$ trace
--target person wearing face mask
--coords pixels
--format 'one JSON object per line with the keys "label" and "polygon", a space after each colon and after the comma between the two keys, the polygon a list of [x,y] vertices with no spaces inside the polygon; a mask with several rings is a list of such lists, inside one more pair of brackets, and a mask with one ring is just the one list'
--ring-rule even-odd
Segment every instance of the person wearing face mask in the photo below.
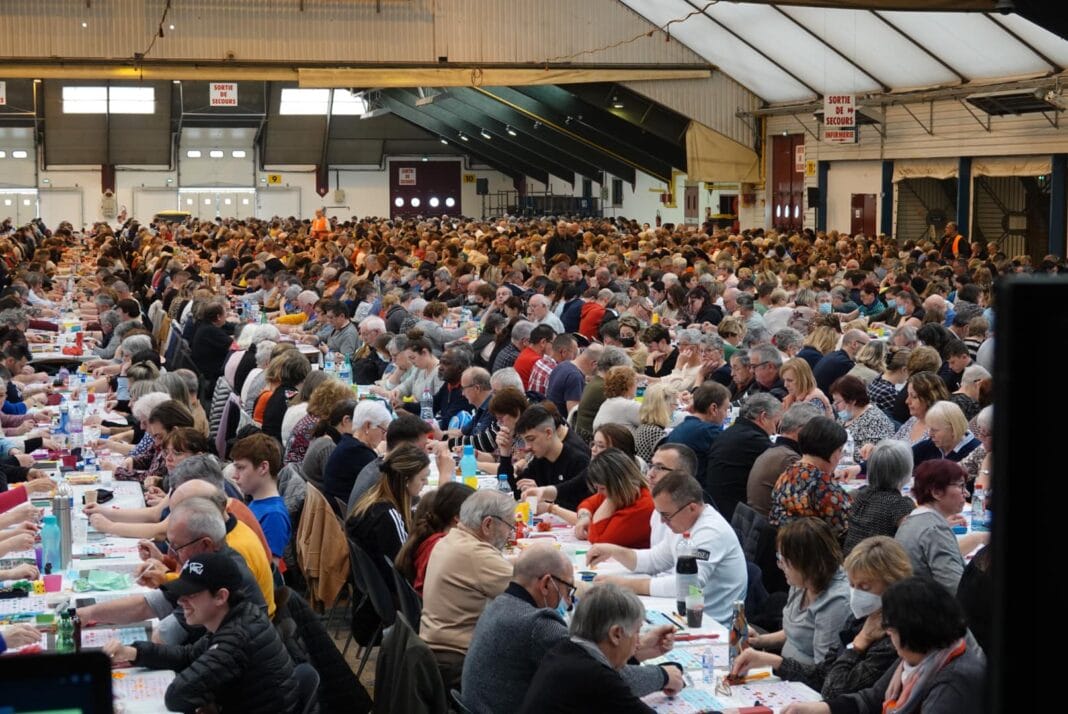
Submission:
{"label": "person wearing face mask", "polygon": [[802,682],[818,692],[826,699],[859,691],[871,686],[896,662],[898,655],[889,637],[883,628],[881,595],[892,584],[911,576],[912,570],[907,553],[891,537],[875,536],[862,541],[845,560],[844,567],[850,584],[849,605],[852,615],[838,634],[840,647],[826,656],[823,660],[808,664],[776,654],[748,647],[735,660],[731,673],[739,677],[756,667],[772,667],[774,674],[784,680]]}
{"label": "person wearing face mask", "polygon": [[896,430],[893,423],[885,413],[871,403],[867,388],[859,378],[847,375],[838,379],[831,385],[830,392],[835,413],[839,421],[851,434],[854,442],[854,453],[849,455],[858,463],[862,461],[861,450],[866,444],[874,445],[885,439],[891,438]]}
{"label": "person wearing face mask", "polygon": [[[489,604],[478,620],[464,664],[461,692],[465,707],[474,712],[508,712],[517,711],[540,664],[550,649],[568,639],[567,620],[577,600],[574,594],[574,573],[570,562],[560,551],[541,545],[525,550],[516,562],[514,575],[506,590]],[[682,672],[677,666],[670,664],[642,666],[633,662],[660,656],[670,650],[673,643],[672,627],[662,625],[642,634],[635,657],[619,671],[631,691],[637,698],[656,691],[679,691],[682,687]]]}
{"label": "person wearing face mask", "polygon": [[783,714],[830,714],[834,712],[854,712],[858,714],[903,714],[917,712],[974,712],[983,710],[986,687],[986,656],[968,628],[967,620],[961,606],[944,588],[927,578],[913,576],[893,583],[883,593],[881,619],[900,661],[889,668],[871,687],[849,694],[842,694],[822,702],[793,703],[783,709]]}

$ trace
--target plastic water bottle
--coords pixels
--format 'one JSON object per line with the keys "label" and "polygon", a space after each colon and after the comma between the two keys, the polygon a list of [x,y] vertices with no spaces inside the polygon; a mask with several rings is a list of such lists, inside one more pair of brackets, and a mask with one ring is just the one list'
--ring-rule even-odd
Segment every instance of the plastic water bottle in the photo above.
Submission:
{"label": "plastic water bottle", "polygon": [[971,531],[986,531],[985,506],[985,502],[986,496],[983,487],[976,486],[973,493],[971,504],[971,512],[972,516],[971,523]]}
{"label": "plastic water bottle", "polygon": [[715,682],[714,659],[714,650],[710,647],[706,647],[701,655],[701,664],[703,680],[706,684],[712,684]]}
{"label": "plastic water bottle", "polygon": [[62,366],[59,370],[57,374],[62,388],[66,388],[68,386],[70,377],[70,373],[66,366]]}
{"label": "plastic water bottle", "polygon": [[686,617],[686,599],[691,586],[700,587],[698,579],[698,567],[696,553],[689,532],[684,532],[683,537],[677,546],[676,573],[676,584],[677,614]]}
{"label": "plastic water bottle", "polygon": [[43,524],[41,529],[41,533],[43,557],[43,563],[47,565],[51,565],[52,569],[58,573],[61,569],[61,533],[56,516],[52,515],[48,515],[43,518]]}
{"label": "plastic water bottle", "polygon": [[435,424],[433,405],[433,396],[430,390],[429,386],[424,387],[420,400],[420,418],[425,421],[431,424]]}
{"label": "plastic water bottle", "polygon": [[84,421],[82,405],[78,402],[74,402],[71,406],[69,412],[69,449],[73,450],[82,448],[83,442],[83,427]]}
{"label": "plastic water bottle", "polygon": [[[473,477],[477,475],[478,466],[474,452],[474,448],[472,444],[465,444],[460,462],[461,477]],[[507,484],[507,479],[504,480]]]}
{"label": "plastic water bottle", "polygon": [[847,428],[847,439],[843,449],[842,455],[838,463],[838,468],[840,469],[857,464],[854,458],[855,450],[855,444],[851,433]]}
{"label": "plastic water bottle", "polygon": [[507,474],[498,474],[498,491],[508,494],[510,498],[514,496],[513,490],[509,483]]}
{"label": "plastic water bottle", "polygon": [[67,436],[69,432],[69,405],[65,399],[59,404],[59,410],[58,425],[54,425],[53,431],[54,431],[53,437],[59,450],[63,450],[67,448]]}
{"label": "plastic water bottle", "polygon": [[324,358],[324,372],[330,376],[334,376],[335,371],[335,367],[334,362],[333,353],[328,350]]}
{"label": "plastic water bottle", "polygon": [[345,355],[344,362],[338,366],[338,377],[344,384],[352,384],[352,369],[350,357]]}

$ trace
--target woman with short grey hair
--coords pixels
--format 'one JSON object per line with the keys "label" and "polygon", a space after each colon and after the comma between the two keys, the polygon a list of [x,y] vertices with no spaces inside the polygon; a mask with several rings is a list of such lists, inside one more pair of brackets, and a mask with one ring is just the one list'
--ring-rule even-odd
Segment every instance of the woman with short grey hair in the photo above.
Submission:
{"label": "woman with short grey hair", "polygon": [[910,497],[902,495],[901,490],[910,477],[913,469],[913,457],[912,448],[904,442],[886,438],[877,444],[872,451],[867,462],[868,484],[855,493],[848,517],[849,526],[844,543],[844,552],[848,553],[859,542],[871,536],[881,535],[894,537],[901,522],[916,506]]}
{"label": "woman with short grey hair", "polygon": [[971,423],[971,428],[981,444],[977,447],[960,462],[968,475],[969,491],[973,491],[977,487],[989,489],[992,476],[992,456],[994,405],[988,405],[979,411]]}

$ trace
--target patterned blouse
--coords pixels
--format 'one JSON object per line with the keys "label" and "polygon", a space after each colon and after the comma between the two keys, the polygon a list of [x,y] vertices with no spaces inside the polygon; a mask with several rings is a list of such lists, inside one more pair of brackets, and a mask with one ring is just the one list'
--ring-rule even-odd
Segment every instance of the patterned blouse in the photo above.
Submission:
{"label": "patterned blouse", "polygon": [[870,402],[874,404],[888,416],[892,413],[898,393],[897,387],[891,382],[887,380],[880,375],[871,381],[867,386]]}
{"label": "patterned blouse", "polygon": [[769,516],[770,524],[779,527],[803,517],[814,517],[825,520],[840,541],[848,529],[848,514],[852,499],[834,479],[833,474],[826,474],[814,466],[803,461],[798,461],[788,466],[775,483],[772,494],[772,505]]}
{"label": "patterned blouse", "polygon": [[912,416],[907,420],[902,425],[891,438],[907,443],[913,446],[929,437],[929,432],[926,428],[921,436],[915,441],[911,439],[911,431],[913,427],[918,420],[916,416]]}
{"label": "patterned blouse", "polygon": [[861,460],[860,451],[862,446],[866,444],[876,444],[881,441],[892,437],[895,432],[894,424],[886,414],[879,409],[871,405],[859,415],[845,425],[853,439],[855,450],[853,457],[858,464]]}
{"label": "patterned blouse", "polygon": [[311,435],[318,424],[319,419],[313,415],[307,413],[293,427],[284,457],[284,464],[303,462],[306,452],[311,440]]}
{"label": "patterned blouse", "polygon": [[666,433],[664,428],[655,424],[642,424],[634,430],[635,446],[636,455],[642,459],[645,463],[649,463],[653,452],[656,446],[664,437]]}

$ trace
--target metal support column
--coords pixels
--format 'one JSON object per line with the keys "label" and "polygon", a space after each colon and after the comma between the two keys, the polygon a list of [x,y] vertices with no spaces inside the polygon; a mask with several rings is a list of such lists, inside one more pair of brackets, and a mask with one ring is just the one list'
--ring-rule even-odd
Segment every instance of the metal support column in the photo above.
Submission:
{"label": "metal support column", "polygon": [[817,204],[816,221],[816,230],[819,232],[827,230],[828,176],[830,165],[830,161],[818,161],[817,168],[817,182],[819,194],[819,199]]}
{"label": "metal support column", "polygon": [[958,232],[965,237],[969,237],[969,230],[971,210],[971,175],[972,161],[971,157],[960,157],[959,162],[959,171],[956,209],[957,213],[956,220]]}
{"label": "metal support column", "polygon": [[1066,256],[1066,236],[1068,236],[1068,217],[1066,217],[1068,189],[1068,154],[1057,154],[1052,156],[1051,167],[1050,204],[1050,212],[1048,242],[1048,253],[1061,256]]}
{"label": "metal support column", "polygon": [[892,237],[893,223],[893,205],[894,193],[893,174],[894,164],[893,160],[882,160],[880,228],[880,233]]}

